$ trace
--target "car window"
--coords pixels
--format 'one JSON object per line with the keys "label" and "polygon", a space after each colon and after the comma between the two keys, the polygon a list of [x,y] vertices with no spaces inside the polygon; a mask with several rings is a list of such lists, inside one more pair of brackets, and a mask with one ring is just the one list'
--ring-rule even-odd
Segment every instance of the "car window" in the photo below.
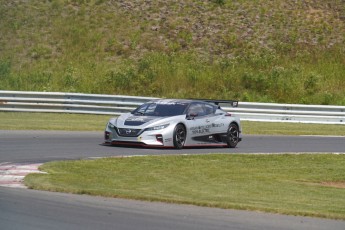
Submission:
{"label": "car window", "polygon": [[148,116],[153,115],[154,115],[155,111],[157,107],[157,104],[155,103],[151,103],[153,104],[150,104],[147,108],[145,112],[145,115],[150,115]]}
{"label": "car window", "polygon": [[141,106],[132,112],[132,114],[138,115],[149,116],[173,116],[185,114],[184,113],[188,104],[186,103],[148,103],[150,104],[145,104]]}
{"label": "car window", "polygon": [[203,116],[210,115],[214,113],[216,109],[215,110],[215,106],[205,103],[194,103],[192,104],[191,104],[188,110],[187,114],[197,114],[198,117]]}
{"label": "car window", "polygon": [[209,115],[214,113],[214,106],[208,104],[204,104],[205,108],[205,115]]}
{"label": "car window", "polygon": [[188,114],[197,114],[198,116],[202,116],[206,115],[203,105],[204,104],[198,103],[194,103],[192,104],[191,104],[188,110]]}
{"label": "car window", "polygon": [[147,109],[150,104],[144,104],[142,105],[132,112],[133,114],[137,115],[141,115],[145,114],[146,109]]}

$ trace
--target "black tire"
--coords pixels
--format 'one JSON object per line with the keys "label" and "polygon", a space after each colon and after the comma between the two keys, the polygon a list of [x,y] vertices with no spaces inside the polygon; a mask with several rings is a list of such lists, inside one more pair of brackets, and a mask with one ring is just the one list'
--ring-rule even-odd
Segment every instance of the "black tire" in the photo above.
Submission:
{"label": "black tire", "polygon": [[185,125],[179,124],[175,127],[173,135],[173,143],[175,148],[178,149],[182,149],[185,143],[186,139],[186,130],[184,126]]}
{"label": "black tire", "polygon": [[227,136],[227,146],[230,148],[235,148],[237,145],[239,141],[239,129],[237,125],[233,123],[231,124],[230,124],[228,129]]}

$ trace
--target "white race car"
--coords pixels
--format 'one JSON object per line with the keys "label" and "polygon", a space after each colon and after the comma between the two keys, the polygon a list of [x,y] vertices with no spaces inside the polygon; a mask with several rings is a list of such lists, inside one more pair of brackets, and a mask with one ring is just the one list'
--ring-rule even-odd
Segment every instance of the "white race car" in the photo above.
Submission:
{"label": "white race car", "polygon": [[116,145],[138,145],[156,147],[166,147],[180,149],[184,147],[213,146],[221,146],[233,148],[242,140],[240,119],[226,112],[220,108],[219,104],[229,104],[234,107],[237,107],[239,101],[195,100],[165,99],[158,99],[143,104],[130,113],[123,114],[118,117],[111,118],[106,126],[105,133],[105,144]]}

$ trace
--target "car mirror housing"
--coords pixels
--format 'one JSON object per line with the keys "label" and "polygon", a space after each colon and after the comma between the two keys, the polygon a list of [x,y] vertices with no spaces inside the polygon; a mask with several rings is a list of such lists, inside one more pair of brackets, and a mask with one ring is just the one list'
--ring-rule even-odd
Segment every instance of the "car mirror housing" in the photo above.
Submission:
{"label": "car mirror housing", "polygon": [[193,120],[194,118],[198,116],[198,114],[196,113],[189,113],[191,114],[187,114],[186,118],[189,120]]}

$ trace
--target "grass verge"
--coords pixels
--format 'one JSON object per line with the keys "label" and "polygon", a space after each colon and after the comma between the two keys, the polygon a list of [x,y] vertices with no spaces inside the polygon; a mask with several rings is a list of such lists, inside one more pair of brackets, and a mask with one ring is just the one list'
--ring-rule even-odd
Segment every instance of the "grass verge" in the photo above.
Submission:
{"label": "grass verge", "polygon": [[45,113],[30,113],[8,112],[0,112],[0,129],[5,130],[55,130],[78,131],[103,131],[104,128],[108,120],[111,116],[105,115],[99,115],[77,114]]}
{"label": "grass verge", "polygon": [[[74,114],[35,113],[24,113],[4,112],[0,112],[0,129],[5,130],[52,130],[95,131],[102,131],[111,115],[96,115]],[[256,122],[255,122],[242,121],[243,134],[277,135],[334,135],[345,136],[345,125],[333,125],[311,124],[287,123]]]}
{"label": "grass verge", "polygon": [[213,155],[195,155],[183,156],[179,155],[120,158],[109,158],[94,160],[87,160],[52,162],[42,165],[40,169],[49,174],[30,174],[25,179],[25,183],[29,188],[52,191],[146,200],[189,204],[212,207],[248,210],[254,210],[284,214],[310,216],[338,219],[345,219],[345,173],[344,169],[345,161],[345,155],[309,154],[291,155],[287,154],[275,155],[211,154]]}

